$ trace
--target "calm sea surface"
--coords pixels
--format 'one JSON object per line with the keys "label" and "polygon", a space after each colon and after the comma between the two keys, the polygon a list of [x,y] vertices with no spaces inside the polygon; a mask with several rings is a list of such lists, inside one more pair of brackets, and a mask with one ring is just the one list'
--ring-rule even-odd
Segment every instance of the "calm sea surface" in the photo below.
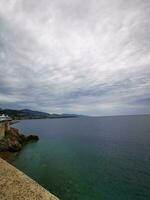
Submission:
{"label": "calm sea surface", "polygon": [[56,119],[32,120],[24,120],[14,126],[18,128],[27,134],[36,133],[40,138],[39,142],[26,145],[25,147],[15,159],[12,164],[33,178],[62,200],[150,200],[150,116],[125,116],[121,117],[114,117],[78,118]]}

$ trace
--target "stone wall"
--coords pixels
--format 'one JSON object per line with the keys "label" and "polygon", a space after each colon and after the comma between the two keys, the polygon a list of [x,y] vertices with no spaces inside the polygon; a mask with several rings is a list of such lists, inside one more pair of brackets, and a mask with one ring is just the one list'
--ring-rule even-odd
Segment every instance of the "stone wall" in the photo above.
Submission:
{"label": "stone wall", "polygon": [[5,122],[5,131],[10,131],[10,122]]}
{"label": "stone wall", "polygon": [[0,123],[0,139],[2,139],[5,135],[5,130],[6,126],[5,128],[5,123]]}
{"label": "stone wall", "polygon": [[10,122],[8,121],[9,122],[5,121],[7,122],[0,122],[0,139],[1,139],[5,136],[5,132],[10,130]]}
{"label": "stone wall", "polygon": [[44,200],[59,200],[58,198],[53,195],[41,186],[36,182],[30,178],[22,172],[17,169],[11,165],[7,163],[7,162],[0,158],[0,200]]}

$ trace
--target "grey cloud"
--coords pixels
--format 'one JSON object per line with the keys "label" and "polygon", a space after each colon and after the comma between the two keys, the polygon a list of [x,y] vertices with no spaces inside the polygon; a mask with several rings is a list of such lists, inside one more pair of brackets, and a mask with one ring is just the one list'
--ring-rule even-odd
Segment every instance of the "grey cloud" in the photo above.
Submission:
{"label": "grey cloud", "polygon": [[135,100],[131,103],[136,104],[141,106],[145,106],[146,105],[147,106],[148,105],[149,107],[150,103],[150,98],[148,97],[145,97],[141,98],[140,100],[140,98],[136,100]]}
{"label": "grey cloud", "polygon": [[54,112],[70,112],[91,114],[95,115],[139,113],[146,112],[150,112],[150,105],[148,100],[150,97],[150,70],[149,66],[150,62],[150,27],[149,22],[150,12],[150,4],[149,0],[135,0],[131,1],[115,0],[96,0],[84,1],[52,0],[54,1],[45,0],[37,2],[36,0],[13,0],[9,1],[1,0],[0,3],[0,107],[25,108],[23,107]]}

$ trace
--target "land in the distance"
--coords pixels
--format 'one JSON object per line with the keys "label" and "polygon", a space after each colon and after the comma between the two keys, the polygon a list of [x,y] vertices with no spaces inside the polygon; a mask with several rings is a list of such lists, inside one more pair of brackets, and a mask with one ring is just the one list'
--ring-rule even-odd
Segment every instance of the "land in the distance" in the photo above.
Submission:
{"label": "land in the distance", "polygon": [[7,115],[13,119],[17,120],[28,119],[37,119],[52,118],[63,118],[78,117],[78,115],[72,114],[51,114],[43,112],[30,110],[28,109],[19,110],[7,109],[0,109],[0,115],[3,114]]}

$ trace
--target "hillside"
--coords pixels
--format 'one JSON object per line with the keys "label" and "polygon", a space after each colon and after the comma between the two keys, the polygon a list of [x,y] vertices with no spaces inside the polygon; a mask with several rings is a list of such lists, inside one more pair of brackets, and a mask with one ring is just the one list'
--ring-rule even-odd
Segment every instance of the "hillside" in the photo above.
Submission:
{"label": "hillside", "polygon": [[77,117],[77,115],[71,114],[51,114],[43,112],[30,110],[28,109],[19,110],[7,109],[0,109],[0,115],[3,114],[10,116],[11,118],[20,120],[21,119],[36,119],[51,118],[64,118]]}

